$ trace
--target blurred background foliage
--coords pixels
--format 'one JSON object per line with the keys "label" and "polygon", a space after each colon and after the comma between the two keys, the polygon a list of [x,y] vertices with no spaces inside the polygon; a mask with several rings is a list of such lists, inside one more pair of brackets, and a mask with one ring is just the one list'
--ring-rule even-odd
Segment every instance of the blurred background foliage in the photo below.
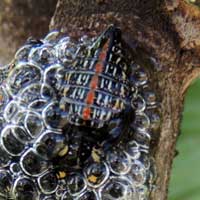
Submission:
{"label": "blurred background foliage", "polygon": [[185,104],[181,126],[181,133],[177,143],[177,149],[179,153],[177,157],[174,160],[170,186],[169,193],[169,200],[200,200],[200,103],[199,105],[200,99],[200,79],[194,82],[188,90],[185,101]]}
{"label": "blurred background foliage", "polygon": [[200,6],[200,0],[187,0],[187,2],[192,3],[198,6]]}

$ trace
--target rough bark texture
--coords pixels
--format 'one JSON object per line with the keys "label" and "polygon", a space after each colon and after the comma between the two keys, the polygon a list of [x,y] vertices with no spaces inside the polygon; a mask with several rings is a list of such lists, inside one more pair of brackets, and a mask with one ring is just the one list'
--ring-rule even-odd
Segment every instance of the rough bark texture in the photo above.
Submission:
{"label": "rough bark texture", "polygon": [[27,38],[31,36],[39,38],[45,34],[48,30],[49,22],[54,12],[57,1],[58,0],[2,0],[0,2],[0,41],[1,45],[0,52],[0,60],[1,64],[5,64],[11,61],[11,57],[12,58],[17,47],[23,44]]}
{"label": "rough bark texture", "polygon": [[151,195],[151,200],[163,200],[167,199],[167,191],[172,163],[175,153],[175,146],[179,131],[185,91],[193,79],[197,77],[200,73],[200,33],[200,25],[199,21],[200,17],[200,11],[195,7],[182,0],[108,0],[59,0],[55,14],[51,22],[50,29],[59,29],[73,36],[77,37],[85,33],[91,35],[95,35],[102,31],[110,24],[115,24],[121,28],[123,32],[124,38],[130,45],[137,46],[136,50],[143,53],[140,54],[147,60],[150,78],[153,88],[157,93],[160,104],[160,110],[162,117],[161,130],[159,135],[155,136],[156,144],[153,149],[158,174],[157,183],[158,188]]}

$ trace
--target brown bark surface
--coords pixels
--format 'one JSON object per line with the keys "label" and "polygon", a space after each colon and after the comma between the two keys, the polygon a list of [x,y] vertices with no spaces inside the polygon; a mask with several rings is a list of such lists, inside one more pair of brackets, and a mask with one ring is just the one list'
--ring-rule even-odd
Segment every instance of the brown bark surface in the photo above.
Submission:
{"label": "brown bark surface", "polygon": [[6,64],[10,62],[17,48],[23,44],[29,36],[39,38],[48,32],[48,27],[50,20],[54,13],[57,0],[1,0],[0,3],[0,42],[1,46],[0,51],[0,60],[1,64]]}
{"label": "brown bark surface", "polygon": [[56,11],[50,25],[50,29],[60,29],[72,36],[77,37],[84,34],[96,35],[106,28],[110,24],[115,24],[121,28],[123,33],[124,38],[131,46],[137,44],[137,50],[141,56],[141,63],[147,63],[147,67],[149,72],[153,89],[156,91],[160,105],[160,110],[162,118],[160,133],[154,137],[156,141],[153,150],[158,174],[157,183],[158,188],[152,193],[151,200],[166,200],[169,181],[172,163],[175,153],[175,146],[179,131],[185,91],[193,79],[197,77],[200,73],[200,33],[200,12],[198,8],[191,5],[182,0],[103,0],[59,0]]}

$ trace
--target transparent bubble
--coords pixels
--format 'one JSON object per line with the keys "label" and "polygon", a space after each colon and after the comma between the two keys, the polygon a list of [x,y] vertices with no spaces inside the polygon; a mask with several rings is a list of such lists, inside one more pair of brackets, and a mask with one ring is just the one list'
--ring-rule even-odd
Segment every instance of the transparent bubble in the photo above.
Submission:
{"label": "transparent bubble", "polygon": [[59,64],[55,64],[50,66],[45,70],[44,75],[44,82],[46,83],[52,87],[57,90],[61,90],[62,86],[63,88],[64,78],[65,70],[63,65]]}
{"label": "transparent bubble", "polygon": [[16,130],[15,127],[7,125],[2,131],[0,141],[1,146],[6,152],[12,156],[19,156],[23,152],[25,145],[25,143],[18,138],[15,133]]}
{"label": "transparent bubble", "polygon": [[67,156],[64,157],[66,164],[70,165],[71,166],[79,165],[80,161],[79,155],[80,151],[80,147],[81,139],[80,137],[72,134],[72,136],[70,137],[68,149]]}
{"label": "transparent bubble", "polygon": [[[84,57],[89,53],[87,52],[88,50],[86,45],[82,43],[83,44],[80,44],[77,46],[76,57],[75,61],[76,60],[75,62],[80,59],[80,63],[81,62],[85,60],[82,58],[86,58]],[[93,60],[96,61],[96,58]]]}
{"label": "transparent bubble", "polygon": [[131,63],[131,68],[133,72],[135,72],[139,70],[140,70],[141,66],[134,61],[131,61],[130,65]]}
{"label": "transparent bubble", "polygon": [[52,30],[54,31],[49,32],[45,37],[43,40],[44,43],[53,43],[57,42],[60,32],[56,30]]}
{"label": "transparent bubble", "polygon": [[39,67],[39,66],[26,62],[20,62],[20,64],[19,62],[13,70],[12,69],[8,76],[7,83],[8,89],[12,96],[18,93],[20,89],[22,89],[31,84],[35,82],[39,82],[41,79],[41,70]]}
{"label": "transparent bubble", "polygon": [[146,72],[145,72],[143,68],[139,68],[141,69],[136,70],[132,78],[133,79],[136,86],[140,86],[145,85],[148,81],[148,76]]}
{"label": "transparent bubble", "polygon": [[38,198],[38,192],[36,188],[35,183],[29,178],[25,177],[21,177],[17,179],[14,184],[13,191],[13,195],[14,199],[19,200],[38,200],[39,196]]}
{"label": "transparent bubble", "polygon": [[28,55],[32,47],[33,46],[28,44],[23,46],[16,52],[15,57],[15,61],[22,61],[26,62],[28,59]]}
{"label": "transparent bubble", "polygon": [[44,126],[42,118],[39,113],[35,112],[31,112],[33,111],[29,112],[26,112],[25,114],[24,125],[27,131],[32,138],[34,138],[41,134],[42,130],[43,132]]}
{"label": "transparent bubble", "polygon": [[136,160],[133,163],[131,171],[131,175],[133,179],[135,185],[143,185],[146,181],[147,176],[147,172],[145,166],[140,161]]}
{"label": "transparent bubble", "polygon": [[22,169],[27,175],[36,177],[41,175],[42,173],[46,172],[51,165],[50,164],[50,163],[44,160],[40,157],[30,148],[21,156],[20,161],[20,165]]}
{"label": "transparent bubble", "polygon": [[0,135],[2,130],[6,124],[5,120],[3,116],[2,117],[0,113]]}
{"label": "transparent bubble", "polygon": [[150,168],[147,173],[147,184],[149,188],[150,191],[154,190],[155,188],[156,190],[155,181],[156,183],[157,174],[155,162],[152,157],[149,158],[150,162]]}
{"label": "transparent bubble", "polygon": [[136,131],[134,135],[134,138],[140,146],[141,147],[147,149],[149,148],[150,144],[151,138],[150,134],[146,131]]}
{"label": "transparent bubble", "polygon": [[29,104],[28,108],[33,110],[37,112],[42,112],[44,108],[48,105],[49,101],[45,99],[40,98],[33,101],[33,102]]}
{"label": "transparent bubble", "polygon": [[151,164],[150,161],[150,157],[149,159],[150,155],[149,154],[142,152],[138,160],[141,162],[142,162],[146,169],[149,169]]}
{"label": "transparent bubble", "polygon": [[[12,126],[17,126],[24,127],[24,120],[26,116],[26,114],[28,111],[29,110],[24,107],[19,106],[18,108],[18,112],[17,110],[16,114],[14,114],[10,121],[12,122],[10,124],[14,125]],[[30,136],[28,133],[27,136],[28,137],[30,138]],[[23,128],[26,133],[27,131]]]}
{"label": "transparent bubble", "polygon": [[61,198],[61,200],[74,200],[74,197],[70,194],[68,193],[70,192],[66,191]]}
{"label": "transparent bubble", "polygon": [[89,165],[84,169],[84,174],[87,181],[88,185],[95,188],[100,187],[103,183],[104,185],[105,181],[108,179],[110,172],[109,174],[109,169],[107,165],[108,164],[102,163],[93,163]]}
{"label": "transparent bubble", "polygon": [[138,186],[138,185],[142,185],[145,184],[146,180],[146,175],[145,171],[141,171],[143,172],[140,172],[132,174],[133,179],[134,183],[134,184]]}
{"label": "transparent bubble", "polygon": [[76,44],[75,44],[71,41],[69,37],[65,37],[63,38],[59,41],[57,45],[55,45],[56,54],[57,58],[63,62],[64,63],[68,63],[72,62],[75,58],[77,50],[77,48]]}
{"label": "transparent bubble", "polygon": [[136,112],[140,112],[144,111],[146,107],[146,103],[144,99],[139,95],[137,95],[137,97],[132,99],[131,104],[133,108],[135,111]]}
{"label": "transparent bubble", "polygon": [[146,114],[142,113],[137,113],[135,116],[134,122],[133,122],[132,126],[137,130],[142,130],[140,131],[147,130],[148,130],[150,126],[150,120],[148,116]]}
{"label": "transparent bubble", "polygon": [[68,114],[68,113],[63,111],[59,106],[59,102],[52,102],[44,109],[42,114],[45,122],[46,126],[51,129],[62,129],[68,122],[67,118]]}
{"label": "transparent bubble", "polygon": [[83,176],[81,174],[76,173],[69,175],[66,179],[67,189],[68,187],[69,193],[73,196],[77,196],[81,194],[85,190],[87,186]]}
{"label": "transparent bubble", "polygon": [[141,186],[137,188],[137,191],[139,195],[139,199],[144,200],[148,200],[149,198],[148,199],[149,195],[149,190],[147,186],[145,185],[141,185]]}
{"label": "transparent bubble", "polygon": [[87,36],[88,35],[83,35],[79,40],[80,44],[78,45],[82,46],[86,46],[86,47],[91,45],[92,44],[92,40],[96,40],[93,38],[92,39]]}
{"label": "transparent bubble", "polygon": [[108,152],[107,157],[107,159],[108,165],[112,173],[113,172],[115,174],[119,175],[123,175],[128,173],[131,167],[131,161],[129,156],[128,158],[128,156],[124,151],[120,150],[115,150]]}
{"label": "transparent bubble", "polygon": [[3,149],[1,145],[0,148],[0,166],[1,168],[5,167],[10,164],[11,160],[11,155],[9,154],[4,150]]}
{"label": "transparent bubble", "polygon": [[21,143],[25,143],[30,140],[30,136],[28,135],[26,131],[23,127],[24,126],[12,125],[8,125],[3,129],[2,134],[3,135],[6,133],[4,132],[9,132],[13,134],[13,136],[17,138]]}
{"label": "transparent bubble", "polygon": [[20,95],[21,101],[22,101],[28,105],[29,105],[35,101],[39,101],[37,100],[42,99],[49,101],[55,98],[55,94],[53,88],[46,84],[34,83],[29,85],[22,90],[19,95]]}
{"label": "transparent bubble", "polygon": [[159,115],[158,111],[154,110],[148,110],[147,113],[148,117],[149,115],[150,121],[150,128],[155,132],[159,129],[161,121],[160,115]]}
{"label": "transparent bubble", "polygon": [[56,175],[55,172],[52,171],[48,172],[50,171],[46,172],[40,176],[38,178],[38,184],[42,192],[42,193],[47,194],[51,194],[55,192],[57,190],[58,186],[58,180]]}
{"label": "transparent bubble", "polygon": [[57,199],[61,199],[63,195],[66,190],[66,185],[63,184],[64,180],[63,182],[63,179],[60,179],[59,182],[58,188],[57,189],[54,194],[55,194],[55,195]]}
{"label": "transparent bubble", "polygon": [[8,197],[11,191],[12,185],[12,178],[8,171],[4,170],[0,170],[0,196],[7,197]]}
{"label": "transparent bubble", "polygon": [[26,108],[19,105],[19,109],[17,113],[16,112],[16,116],[15,114],[13,118],[12,116],[11,123],[13,126],[19,126],[23,127],[24,125],[24,119],[26,115],[27,111],[24,109]]}
{"label": "transparent bubble", "polygon": [[99,192],[101,197],[101,199],[112,200],[125,200],[130,199],[139,200],[132,184],[129,179],[125,178],[123,178],[111,177],[109,181],[101,188]]}
{"label": "transparent bubble", "polygon": [[144,165],[141,161],[137,160],[134,160],[133,162],[131,171],[134,173],[138,173],[141,172],[146,171],[146,169]]}
{"label": "transparent bubble", "polygon": [[58,199],[54,196],[46,196],[45,194],[44,198],[42,195],[40,198],[40,200],[56,200]]}
{"label": "transparent bubble", "polygon": [[8,75],[12,68],[14,66],[12,62],[11,63],[4,66],[0,66],[0,84],[4,84],[6,81],[5,80],[7,79]]}
{"label": "transparent bubble", "polygon": [[156,94],[153,92],[147,89],[146,88],[143,92],[143,94],[145,101],[148,106],[152,106],[156,105]]}
{"label": "transparent bubble", "polygon": [[14,100],[13,100],[11,101],[7,104],[7,105],[4,110],[4,117],[7,122],[15,122],[15,119],[20,111],[21,111],[21,108],[18,102]]}
{"label": "transparent bubble", "polygon": [[6,126],[10,128],[10,131],[12,131],[14,135],[20,142],[25,143],[31,140],[30,136],[29,135],[23,127],[24,126],[20,126],[14,125],[16,126],[10,125],[8,126]]}
{"label": "transparent bubble", "polygon": [[13,162],[15,163],[11,163],[10,166],[10,171],[11,173],[16,175],[20,173],[21,171],[21,169],[19,163]]}
{"label": "transparent bubble", "polygon": [[46,65],[54,64],[56,62],[55,51],[55,50],[51,44],[43,44],[43,45],[38,47],[32,48],[29,54],[28,59],[31,62],[36,63],[42,67],[42,68],[46,67]]}
{"label": "transparent bubble", "polygon": [[149,192],[151,193],[151,192],[156,190],[157,189],[159,188],[156,186],[156,182],[154,181],[156,181],[155,174],[150,171],[149,172],[147,178],[147,183],[146,184],[148,187]]}
{"label": "transparent bubble", "polygon": [[138,159],[140,155],[140,151],[139,147],[140,147],[138,143],[134,140],[131,141],[127,143],[125,148],[127,153],[131,159]]}
{"label": "transparent bubble", "polygon": [[5,120],[3,116],[0,115],[0,133],[3,128],[5,124]]}
{"label": "transparent bubble", "polygon": [[45,159],[49,159],[47,160],[57,157],[62,150],[65,149],[68,144],[67,139],[68,141],[67,136],[64,136],[64,134],[52,132],[50,131],[46,131],[37,139],[33,146],[33,147],[39,156],[43,157]]}
{"label": "transparent bubble", "polygon": [[7,91],[5,87],[2,85],[0,87],[0,113],[4,111],[3,110],[7,104],[9,100],[9,96]]}
{"label": "transparent bubble", "polygon": [[88,191],[90,190],[87,191],[81,195],[79,195],[81,196],[75,199],[77,200],[99,200],[99,198],[97,194],[93,191]]}

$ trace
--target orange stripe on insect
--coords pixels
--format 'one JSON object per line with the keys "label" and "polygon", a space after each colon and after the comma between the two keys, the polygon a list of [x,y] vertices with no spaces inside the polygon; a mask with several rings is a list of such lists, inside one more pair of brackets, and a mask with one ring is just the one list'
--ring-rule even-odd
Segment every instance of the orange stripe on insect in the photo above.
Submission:
{"label": "orange stripe on insect", "polygon": [[84,120],[90,120],[91,110],[91,108],[89,107],[85,107],[83,110],[82,116]]}
{"label": "orange stripe on insect", "polygon": [[98,62],[95,66],[95,72],[97,73],[101,73],[102,72],[104,67],[103,63]]}
{"label": "orange stripe on insect", "polygon": [[90,104],[91,106],[94,102],[95,96],[95,90],[98,86],[99,78],[98,74],[102,73],[104,66],[103,61],[105,61],[107,54],[108,49],[110,40],[108,40],[104,45],[98,57],[100,62],[97,63],[94,67],[95,74],[93,76],[90,83],[90,90],[87,95],[85,101],[86,105],[87,103],[86,107],[83,108],[82,117],[85,120],[90,120],[91,116],[91,111]]}
{"label": "orange stripe on insect", "polygon": [[90,88],[94,90],[95,89],[97,88],[98,84],[98,79],[99,81],[98,75],[95,74],[92,78],[90,84]]}
{"label": "orange stripe on insect", "polygon": [[106,58],[109,45],[110,40],[108,40],[104,45],[102,48],[102,50],[99,55],[99,59],[100,61],[104,61]]}
{"label": "orange stripe on insect", "polygon": [[95,96],[95,92],[92,90],[88,92],[86,99],[86,103],[90,105],[93,104]]}
{"label": "orange stripe on insect", "polygon": [[106,52],[102,51],[99,55],[99,59],[100,61],[104,61],[106,57],[107,53],[106,55]]}

